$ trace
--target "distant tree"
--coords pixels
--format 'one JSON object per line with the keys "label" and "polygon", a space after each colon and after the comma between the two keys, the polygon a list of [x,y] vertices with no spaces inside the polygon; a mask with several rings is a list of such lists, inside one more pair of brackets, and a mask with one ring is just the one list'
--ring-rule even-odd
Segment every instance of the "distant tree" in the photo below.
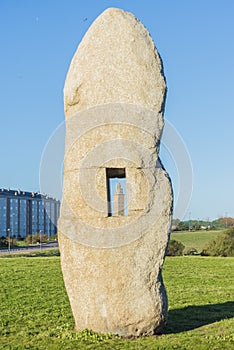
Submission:
{"label": "distant tree", "polygon": [[180,220],[178,219],[173,219],[172,222],[172,229],[173,231],[177,230],[177,229],[180,224]]}
{"label": "distant tree", "polygon": [[187,222],[179,221],[176,227],[175,226],[173,230],[176,231],[184,231],[189,229],[189,226]]}
{"label": "distant tree", "polygon": [[58,234],[56,234],[50,238],[53,240],[58,240]]}
{"label": "distant tree", "polygon": [[228,228],[234,226],[234,218],[230,217],[222,217],[218,219],[213,222],[215,226],[217,226],[223,228]]}
{"label": "distant tree", "polygon": [[196,231],[201,230],[201,225],[197,220],[194,225],[194,227]]}
{"label": "distant tree", "polygon": [[7,237],[2,236],[0,239],[0,247],[4,247],[3,248],[7,247],[8,243],[7,239],[5,238]]}
{"label": "distant tree", "polygon": [[[33,234],[33,237],[31,234],[26,236],[24,239],[24,240],[26,243],[27,244],[39,244],[40,242],[43,243],[48,242],[49,238],[47,234],[38,233],[34,233],[36,234]],[[51,235],[50,240],[55,240],[57,236],[52,236]]]}
{"label": "distant tree", "polygon": [[202,252],[201,255],[206,256],[210,256],[233,257],[234,255],[234,227],[231,228],[226,230],[225,229],[224,233],[219,235],[216,239],[209,242]]}
{"label": "distant tree", "polygon": [[173,239],[174,240],[170,240],[167,250],[167,256],[179,256],[183,255],[183,251],[185,247],[182,243],[178,241]]}
{"label": "distant tree", "polygon": [[31,244],[32,242],[32,235],[27,235],[24,240],[26,244]]}

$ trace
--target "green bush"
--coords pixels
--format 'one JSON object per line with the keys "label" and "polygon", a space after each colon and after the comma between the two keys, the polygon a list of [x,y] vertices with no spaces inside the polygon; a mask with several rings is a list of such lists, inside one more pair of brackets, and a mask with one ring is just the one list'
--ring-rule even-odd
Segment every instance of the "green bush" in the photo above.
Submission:
{"label": "green bush", "polygon": [[173,240],[170,240],[167,250],[167,256],[181,256],[183,255],[183,251],[185,247],[182,243],[176,240],[172,239]]}
{"label": "green bush", "polygon": [[206,256],[214,256],[229,257],[233,257],[234,255],[234,227],[231,228],[226,230],[225,230],[222,235],[218,236],[216,239],[209,242],[202,252],[201,255]]}
{"label": "green bush", "polygon": [[37,234],[33,234],[33,237],[31,234],[26,236],[24,240],[26,244],[35,244],[44,243],[48,241],[48,236],[46,234],[42,234],[36,233]]}
{"label": "green bush", "polygon": [[6,238],[5,237],[1,237],[0,240],[0,247],[4,248],[8,246],[8,242]]}

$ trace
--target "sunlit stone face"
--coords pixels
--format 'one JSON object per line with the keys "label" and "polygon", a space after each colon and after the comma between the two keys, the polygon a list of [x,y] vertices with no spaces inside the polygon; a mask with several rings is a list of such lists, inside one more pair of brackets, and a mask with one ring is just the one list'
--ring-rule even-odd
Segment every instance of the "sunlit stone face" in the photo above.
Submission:
{"label": "sunlit stone face", "polygon": [[161,61],[147,30],[133,15],[118,9],[108,9],[96,19],[82,40],[72,60],[67,76],[64,89],[64,106],[66,118],[66,143],[64,159],[64,180],[62,205],[59,224],[59,242],[63,275],[76,324],[77,329],[91,328],[96,331],[116,333],[127,336],[131,335],[152,334],[163,327],[167,316],[167,297],[161,277],[161,271],[170,231],[172,208],[172,193],[170,181],[166,172],[161,165],[158,155],[163,124],[163,111],[165,100],[166,86]]}

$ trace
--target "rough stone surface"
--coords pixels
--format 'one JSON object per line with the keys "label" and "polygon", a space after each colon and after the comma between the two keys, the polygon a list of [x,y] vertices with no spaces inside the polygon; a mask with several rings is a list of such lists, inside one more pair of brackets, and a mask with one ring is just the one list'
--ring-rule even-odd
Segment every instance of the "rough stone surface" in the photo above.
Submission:
{"label": "rough stone surface", "polygon": [[[166,90],[161,60],[147,31],[141,23],[131,14],[118,9],[108,9],[96,19],[84,37],[75,54],[67,75],[64,91],[64,98],[66,121],[66,147],[64,159],[64,175],[63,196],[59,224],[59,243],[61,254],[61,263],[65,284],[71,305],[77,329],[87,328],[102,332],[111,332],[126,336],[150,335],[161,330],[167,319],[167,298],[161,275],[164,258],[170,232],[172,208],[172,192],[170,180],[158,157],[160,139],[163,126],[163,112]],[[128,216],[108,216],[106,168],[125,168]]]}
{"label": "rough stone surface", "polygon": [[95,21],[87,32],[79,46],[72,60],[68,73],[64,89],[65,115],[69,117],[84,109],[99,105],[110,103],[119,103],[136,104],[155,111],[158,113],[162,111],[164,104],[164,97],[166,86],[162,70],[162,64],[153,42],[146,28],[131,14],[118,9],[113,8],[107,10],[100,16]]}

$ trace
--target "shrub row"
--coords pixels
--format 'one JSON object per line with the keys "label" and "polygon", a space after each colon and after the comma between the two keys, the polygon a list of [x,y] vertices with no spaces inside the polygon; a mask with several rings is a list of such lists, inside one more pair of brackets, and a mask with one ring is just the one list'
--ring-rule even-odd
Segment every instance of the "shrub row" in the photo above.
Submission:
{"label": "shrub row", "polygon": [[[233,227],[226,230],[221,234],[214,240],[210,241],[205,247],[201,253],[202,256],[213,256],[230,257],[234,257],[234,227]],[[167,256],[172,256],[193,255],[197,255],[198,253],[196,249],[194,248],[185,249],[185,246],[180,242],[176,240],[172,239],[169,243],[167,250]]]}

